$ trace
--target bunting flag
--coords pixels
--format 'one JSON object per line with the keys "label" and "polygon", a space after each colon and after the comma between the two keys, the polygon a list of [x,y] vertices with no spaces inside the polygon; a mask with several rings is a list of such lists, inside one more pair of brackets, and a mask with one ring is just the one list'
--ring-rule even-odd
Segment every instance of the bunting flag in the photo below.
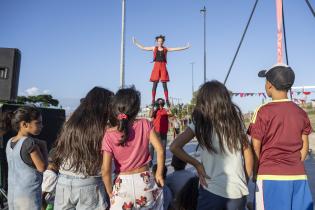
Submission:
{"label": "bunting flag", "polygon": [[[263,92],[254,93],[250,92],[238,92],[236,93],[232,93],[232,95],[237,97],[238,96],[242,98],[247,97],[251,97],[255,96],[267,98],[266,94]],[[311,94],[314,93],[315,93],[315,91],[292,91],[292,95],[298,95],[298,96],[302,94],[306,96]],[[301,100],[300,99],[296,99],[296,100],[300,100],[301,103]]]}
{"label": "bunting flag", "polygon": [[315,91],[292,91],[293,96],[294,94],[299,95],[304,94],[305,95],[309,95],[313,93],[315,93]]}
{"label": "bunting flag", "polygon": [[261,92],[257,93],[249,93],[245,92],[242,92],[238,93],[232,93],[233,96],[240,96],[241,98],[251,96],[251,97],[253,96],[257,96],[261,97],[261,96],[265,98],[266,98],[266,94]]}

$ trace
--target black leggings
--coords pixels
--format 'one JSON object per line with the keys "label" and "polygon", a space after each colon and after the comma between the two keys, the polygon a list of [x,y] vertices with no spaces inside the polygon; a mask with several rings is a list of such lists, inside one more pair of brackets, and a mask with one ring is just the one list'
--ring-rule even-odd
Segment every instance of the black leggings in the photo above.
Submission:
{"label": "black leggings", "polygon": [[[159,82],[157,81],[155,82],[153,82],[153,86],[152,91],[156,92],[157,87]],[[164,91],[168,91],[167,84],[166,82],[162,82],[163,87]]]}

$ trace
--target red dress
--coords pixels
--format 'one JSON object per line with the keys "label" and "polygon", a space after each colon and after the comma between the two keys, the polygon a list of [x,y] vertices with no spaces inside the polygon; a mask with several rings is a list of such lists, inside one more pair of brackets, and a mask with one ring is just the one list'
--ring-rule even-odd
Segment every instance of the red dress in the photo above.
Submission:
{"label": "red dress", "polygon": [[158,46],[157,48],[156,46],[153,52],[154,60],[154,66],[151,74],[150,81],[153,82],[157,82],[159,81],[164,82],[168,82],[169,80],[169,76],[166,65],[167,63],[166,57],[167,53],[167,48],[163,47],[163,51],[165,59],[164,61],[156,61],[157,54],[158,50]]}

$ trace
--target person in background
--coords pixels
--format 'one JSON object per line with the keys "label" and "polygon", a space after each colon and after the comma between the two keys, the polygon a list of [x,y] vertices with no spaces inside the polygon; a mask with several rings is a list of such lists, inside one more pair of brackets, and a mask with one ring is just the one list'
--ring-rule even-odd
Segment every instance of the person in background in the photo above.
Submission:
{"label": "person in background", "polygon": [[88,209],[92,210],[101,209],[106,209],[108,206],[107,197],[101,175],[102,159],[101,148],[102,140],[108,120],[109,112],[109,106],[113,93],[106,89],[99,87],[95,87],[88,92],[86,96],[64,125],[58,138],[54,148],[53,163],[59,171],[59,175],[57,183],[54,205],[54,210],[69,209],[77,209],[75,210]]}
{"label": "person in background", "polygon": [[[164,108],[165,104],[165,103],[164,99],[160,98],[156,101],[154,110],[151,110],[150,115],[153,120],[153,126],[156,133],[160,139],[162,143],[164,149],[166,152],[167,141],[167,137],[169,126],[169,117],[173,115],[172,114],[170,110]],[[150,143],[150,154],[153,162],[154,158],[154,148]],[[152,165],[152,164],[153,163],[149,164]]]}
{"label": "person in background", "polygon": [[166,177],[166,184],[171,190],[175,199],[179,192],[188,181],[189,180],[197,175],[190,171],[185,169],[187,164],[187,163],[178,158],[174,155],[173,155],[172,159],[171,164],[174,169],[174,172],[170,174]]}
{"label": "person in background", "polygon": [[[184,161],[189,163],[196,168],[200,181],[201,186],[199,192],[197,210],[225,209],[228,210],[245,209],[246,201],[246,196],[248,195],[247,180],[252,175],[253,161],[253,156],[250,144],[245,132],[245,127],[241,111],[232,101],[228,89],[221,83],[217,81],[211,81],[203,84],[198,91],[195,108],[192,114],[192,122],[185,131],[174,140],[170,147],[173,154]],[[183,147],[196,136],[201,148],[201,162],[188,154]]]}
{"label": "person in background", "polygon": [[[102,176],[107,192],[110,197],[111,203],[110,209],[114,210],[141,209],[148,209],[163,210],[163,191],[159,188],[164,186],[163,172],[165,160],[165,152],[161,143],[150,122],[145,119],[137,119],[141,104],[140,93],[133,87],[130,88],[120,89],[115,95],[112,100],[111,105],[110,123],[111,127],[106,129],[102,144],[103,158]],[[151,159],[149,151],[149,143],[151,143],[157,152],[157,171],[154,179],[149,169],[149,163]],[[112,160],[114,160],[116,177],[113,185],[112,178]]]}
{"label": "person in background", "polygon": [[55,194],[58,176],[58,170],[54,164],[52,158],[54,150],[53,148],[49,153],[48,158],[48,166],[44,173],[43,172],[42,192],[42,210],[53,210],[53,206],[55,197]]}
{"label": "person in background", "polygon": [[277,210],[281,209],[302,210],[308,210],[313,209],[313,201],[304,165],[304,161],[307,157],[309,145],[308,136],[312,131],[311,123],[306,112],[293,102],[288,99],[288,92],[294,83],[295,77],[295,73],[288,65],[278,64],[268,70],[260,71],[258,76],[266,78],[265,87],[267,95],[272,99],[272,101],[258,108],[253,117],[249,128],[248,133],[252,138],[253,147],[255,152],[255,166],[256,188],[255,203],[256,209]]}
{"label": "person in background", "polygon": [[[163,192],[164,202],[163,207],[164,205],[164,210],[169,210],[167,209],[171,208],[171,204],[173,199],[173,196],[171,191],[169,187],[165,184],[163,187]],[[154,164],[152,168],[152,174],[155,176],[157,169],[157,164]],[[166,179],[167,169],[167,168],[165,165],[164,168],[163,178]]]}
{"label": "person in background", "polygon": [[179,192],[177,196],[176,195],[175,209],[178,210],[196,210],[197,208],[198,199],[199,191],[199,178],[195,176],[195,177],[190,178],[188,181]]}
{"label": "person in background", "polygon": [[8,206],[10,210],[27,209],[40,210],[42,205],[41,196],[42,173],[46,170],[47,164],[47,154],[42,153],[46,151],[43,143],[30,136],[39,135],[42,129],[42,116],[38,108],[25,106],[19,108],[13,113],[11,121],[12,127],[17,133],[17,135],[11,138],[7,143],[6,152],[8,164]]}
{"label": "person in background", "polygon": [[172,123],[173,125],[173,137],[175,140],[176,136],[180,133],[180,123],[179,119],[175,116],[174,115]]}

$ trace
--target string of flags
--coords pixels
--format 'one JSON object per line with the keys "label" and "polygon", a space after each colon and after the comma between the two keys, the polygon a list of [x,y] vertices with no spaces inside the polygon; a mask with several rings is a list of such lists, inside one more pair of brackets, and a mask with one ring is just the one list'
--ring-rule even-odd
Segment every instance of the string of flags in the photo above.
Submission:
{"label": "string of flags", "polygon": [[310,95],[310,94],[315,92],[315,91],[292,91],[292,94],[301,95],[301,94],[306,95]]}
{"label": "string of flags", "polygon": [[262,92],[256,93],[248,93],[240,92],[238,93],[232,93],[233,96],[238,96],[242,98],[244,97],[253,96],[257,96],[266,98],[266,94]]}
{"label": "string of flags", "polygon": [[[243,98],[246,97],[253,96],[257,96],[267,98],[266,95],[266,93],[262,92],[255,93],[251,92],[236,92],[231,94],[234,96]],[[301,94],[306,96],[311,94],[314,93],[315,93],[315,91],[292,91],[292,95],[301,95]],[[299,99],[301,103],[303,101]]]}

